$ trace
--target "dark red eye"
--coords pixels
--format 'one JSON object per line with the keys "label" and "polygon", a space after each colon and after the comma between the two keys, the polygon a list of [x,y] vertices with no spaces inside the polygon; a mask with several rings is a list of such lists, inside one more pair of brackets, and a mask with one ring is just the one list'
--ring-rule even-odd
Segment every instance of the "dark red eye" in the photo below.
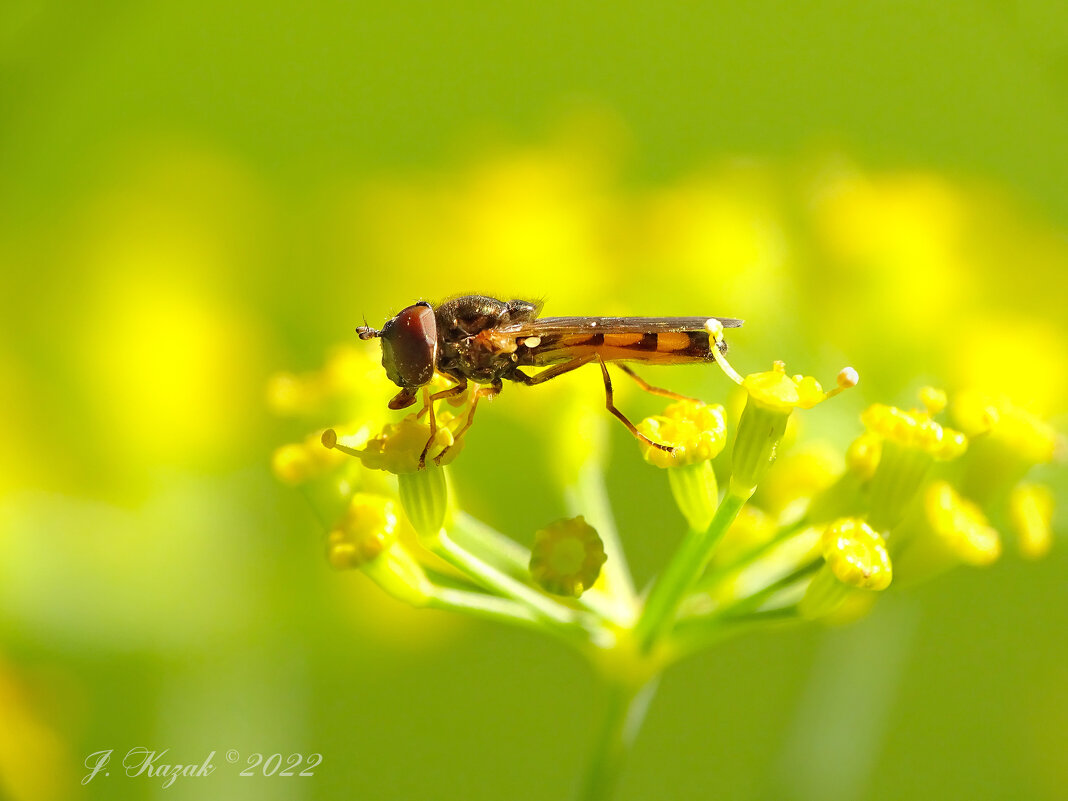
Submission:
{"label": "dark red eye", "polygon": [[419,387],[429,383],[434,374],[437,348],[437,328],[433,310],[427,303],[420,303],[403,309],[396,317],[386,323],[381,332],[382,348],[382,362],[388,377],[399,386],[407,388]]}

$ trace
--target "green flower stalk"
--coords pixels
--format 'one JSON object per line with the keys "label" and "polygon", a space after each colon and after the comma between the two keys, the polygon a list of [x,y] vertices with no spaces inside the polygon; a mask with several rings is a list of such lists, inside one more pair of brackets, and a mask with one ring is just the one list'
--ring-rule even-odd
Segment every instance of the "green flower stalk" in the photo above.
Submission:
{"label": "green flower stalk", "polygon": [[[450,506],[448,466],[462,450],[461,424],[470,412],[471,397],[449,399],[456,405],[383,423],[362,409],[355,419],[282,447],[271,458],[278,479],[303,490],[324,521],[328,560],[335,568],[360,570],[390,595],[414,606],[437,608],[538,631],[582,652],[606,689],[606,702],[578,799],[609,799],[618,784],[629,750],[662,674],[673,662],[738,634],[770,626],[834,621],[862,613],[893,586],[926,580],[958,565],[986,565],[1001,556],[1001,538],[991,519],[1011,525],[1023,556],[1037,558],[1052,546],[1052,493],[1042,484],[1020,482],[1029,468],[1054,458],[1053,430],[1004,403],[961,405],[962,432],[945,427],[932,419],[948,405],[945,393],[928,388],[920,392],[924,409],[908,411],[876,404],[849,425],[863,430],[844,454],[796,450],[782,467],[776,464],[794,410],[811,408],[858,382],[855,371],[845,368],[829,393],[814,378],[787,374],[784,364],[742,378],[715,347],[711,349],[723,372],[746,391],[746,403],[733,436],[729,476],[717,483],[715,463],[731,437],[722,405],[681,400],[639,423],[639,432],[673,450],[638,443],[644,461],[665,472],[675,504],[687,523],[676,550],[644,594],[636,592],[603,477],[605,442],[591,404],[578,404],[567,435],[548,439],[568,449],[573,427],[583,432],[578,445],[555,460],[555,477],[574,516],[558,521],[515,521],[514,538]],[[316,405],[299,393],[335,398],[323,388],[346,384],[334,373],[275,381],[272,387],[279,408],[309,412]],[[720,342],[723,330],[710,320],[709,335]],[[950,461],[955,469],[935,471],[935,464]],[[518,543],[532,534],[531,550]]]}

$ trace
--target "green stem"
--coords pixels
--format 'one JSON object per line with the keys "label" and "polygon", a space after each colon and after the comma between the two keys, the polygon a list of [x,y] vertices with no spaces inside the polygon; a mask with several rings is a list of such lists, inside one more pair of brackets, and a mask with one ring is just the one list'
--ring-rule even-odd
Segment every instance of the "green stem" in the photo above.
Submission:
{"label": "green stem", "polygon": [[510,600],[483,594],[448,588],[437,588],[429,600],[427,605],[432,608],[465,613],[495,621],[512,623],[534,628],[543,628],[540,624],[540,618],[534,612],[524,605]]}
{"label": "green stem", "polygon": [[453,517],[453,524],[449,526],[450,536],[462,547],[469,551],[478,553],[480,557],[501,571],[521,580],[529,576],[530,551],[516,541],[463,511],[457,511]]}
{"label": "green stem", "polygon": [[574,630],[583,627],[583,621],[578,613],[503,573],[464,549],[449,538],[443,529],[429,544],[433,552],[486,588],[502,596],[524,604],[544,621],[560,627]]}
{"label": "green stem", "polygon": [[614,797],[627,757],[644,719],[658,683],[658,677],[637,688],[624,683],[613,682],[608,685],[608,696],[601,716],[587,769],[576,797],[577,801],[608,801]]}
{"label": "green stem", "polygon": [[721,565],[717,564],[707,575],[703,576],[697,587],[698,591],[706,591],[714,587],[728,575],[746,568],[766,555],[772,550],[804,529],[807,525],[807,519],[803,518],[778,530],[770,539],[746,552],[731,562]]}
{"label": "green stem", "polygon": [[722,618],[716,617],[707,617],[681,621],[672,633],[670,649],[672,662],[719,644],[725,640],[748,632],[765,628],[801,622],[796,603],[791,605]]}
{"label": "green stem", "polygon": [[[474,554],[492,566],[516,580],[525,583],[529,580],[530,551],[511,538],[479,520],[461,511],[456,511],[448,533],[460,547]],[[592,587],[572,602],[622,628],[630,627],[634,615],[621,608],[619,599]]]}
{"label": "green stem", "polygon": [[705,569],[714,549],[747,501],[748,497],[728,491],[721,502],[709,527],[704,531],[690,530],[669,564],[653,587],[635,631],[639,647],[647,653],[672,623],[680,602],[695,584]]}

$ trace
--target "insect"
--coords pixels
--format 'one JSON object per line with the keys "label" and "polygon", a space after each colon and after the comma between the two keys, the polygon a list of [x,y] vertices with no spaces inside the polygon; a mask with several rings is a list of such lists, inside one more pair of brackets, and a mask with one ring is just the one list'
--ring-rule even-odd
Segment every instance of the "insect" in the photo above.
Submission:
{"label": "insect", "polygon": [[[672,447],[649,439],[614,405],[612,384],[606,363],[611,362],[651,393],[679,399],[686,397],[648,384],[622,362],[629,361],[656,364],[676,364],[712,361],[710,335],[704,324],[716,318],[725,328],[741,327],[743,321],[730,318],[690,317],[538,317],[540,304],[522,300],[503,301],[475,294],[450,299],[434,307],[422,300],[402,310],[378,330],[366,325],[356,328],[361,340],[381,338],[382,363],[388,377],[401,388],[388,404],[390,409],[404,409],[417,401],[417,391],[423,390],[424,411],[430,414],[431,435],[418,462],[422,467],[436,431],[433,402],[462,395],[471,381],[480,385],[473,395],[465,422],[453,437],[457,440],[471,427],[479,399],[500,394],[505,380],[535,386],[590,363],[600,364],[606,394],[606,408],[627,427],[631,434],[652,446],[671,452]],[[431,394],[426,387],[437,372],[453,382],[453,387]],[[545,370],[529,376],[522,368],[547,366]],[[721,341],[718,348],[725,353],[726,345]]]}

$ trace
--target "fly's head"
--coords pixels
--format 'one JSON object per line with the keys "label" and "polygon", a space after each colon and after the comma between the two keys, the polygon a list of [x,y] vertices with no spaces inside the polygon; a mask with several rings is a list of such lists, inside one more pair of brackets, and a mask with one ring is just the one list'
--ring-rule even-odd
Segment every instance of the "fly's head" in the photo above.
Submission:
{"label": "fly's head", "polygon": [[403,409],[416,402],[416,391],[430,382],[434,375],[438,350],[437,326],[433,308],[424,300],[404,309],[386,323],[380,331],[364,325],[356,329],[360,339],[380,338],[382,347],[382,363],[389,379],[402,389],[389,403],[389,409]]}

